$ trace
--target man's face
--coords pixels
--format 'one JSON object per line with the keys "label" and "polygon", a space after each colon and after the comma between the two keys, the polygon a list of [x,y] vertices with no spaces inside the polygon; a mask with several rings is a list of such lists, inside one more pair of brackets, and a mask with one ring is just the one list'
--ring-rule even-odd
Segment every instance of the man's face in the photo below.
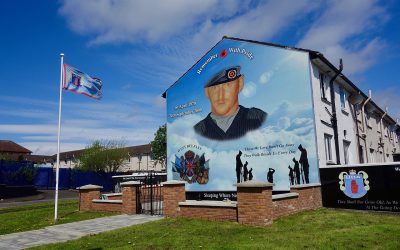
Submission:
{"label": "man's face", "polygon": [[205,94],[210,101],[211,105],[212,111],[215,115],[222,116],[228,116],[233,114],[237,109],[239,104],[238,99],[238,95],[243,87],[243,75],[237,79],[229,82],[205,88]]}

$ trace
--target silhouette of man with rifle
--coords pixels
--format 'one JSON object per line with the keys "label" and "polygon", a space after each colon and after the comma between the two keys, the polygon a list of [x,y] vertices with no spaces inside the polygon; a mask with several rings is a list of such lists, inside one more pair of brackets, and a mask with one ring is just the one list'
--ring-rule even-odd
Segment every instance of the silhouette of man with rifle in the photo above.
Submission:
{"label": "silhouette of man with rifle", "polygon": [[[301,152],[301,155],[299,161],[301,165],[302,173],[303,175],[304,173],[305,183],[309,184],[309,166],[307,154],[307,150],[304,148],[303,148],[301,144],[300,144],[298,148]],[[303,178],[303,182],[304,184],[304,180]]]}

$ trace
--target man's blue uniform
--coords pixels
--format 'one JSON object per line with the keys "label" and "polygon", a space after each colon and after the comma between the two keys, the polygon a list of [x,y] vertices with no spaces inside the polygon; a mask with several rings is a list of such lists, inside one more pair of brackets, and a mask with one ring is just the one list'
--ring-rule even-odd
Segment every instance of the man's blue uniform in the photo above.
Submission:
{"label": "man's blue uniform", "polygon": [[210,115],[211,113],[207,115],[207,117],[199,122],[194,126],[195,131],[199,134],[207,138],[217,140],[226,140],[235,139],[245,135],[249,131],[257,129],[263,124],[267,117],[267,113],[259,109],[255,108],[246,108],[239,105],[239,110],[228,130],[225,132],[214,122]]}

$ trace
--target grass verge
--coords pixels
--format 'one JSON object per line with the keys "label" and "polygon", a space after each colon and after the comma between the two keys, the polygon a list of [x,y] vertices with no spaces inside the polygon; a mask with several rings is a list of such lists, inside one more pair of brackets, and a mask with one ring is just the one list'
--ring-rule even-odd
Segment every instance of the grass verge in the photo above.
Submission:
{"label": "grass verge", "polygon": [[[31,230],[43,228],[49,226],[54,225],[54,202],[50,203],[46,203],[8,208],[0,209],[0,235]],[[78,201],[72,200],[74,201],[60,201],[58,208],[58,219],[57,224],[60,224],[72,222],[113,215],[115,213],[95,212],[78,212]]]}
{"label": "grass verge", "polygon": [[212,222],[201,220],[179,218],[175,219],[167,219],[107,232],[92,236],[87,236],[80,239],[63,243],[45,245],[33,249],[174,249],[358,249],[362,248],[383,249],[400,249],[398,238],[400,230],[400,215],[346,211],[322,208],[315,211],[308,211],[276,220],[271,227],[257,227],[240,225],[236,223],[222,222]]}

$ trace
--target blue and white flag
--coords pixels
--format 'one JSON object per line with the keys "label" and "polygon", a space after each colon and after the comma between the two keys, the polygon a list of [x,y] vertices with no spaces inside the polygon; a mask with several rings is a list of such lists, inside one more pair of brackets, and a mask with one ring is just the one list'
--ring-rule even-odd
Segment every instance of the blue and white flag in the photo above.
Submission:
{"label": "blue and white flag", "polygon": [[79,94],[83,94],[90,97],[97,99],[102,99],[102,94],[101,90],[102,86],[102,81],[98,78],[92,77],[77,69],[66,64],[64,65],[63,88]]}

